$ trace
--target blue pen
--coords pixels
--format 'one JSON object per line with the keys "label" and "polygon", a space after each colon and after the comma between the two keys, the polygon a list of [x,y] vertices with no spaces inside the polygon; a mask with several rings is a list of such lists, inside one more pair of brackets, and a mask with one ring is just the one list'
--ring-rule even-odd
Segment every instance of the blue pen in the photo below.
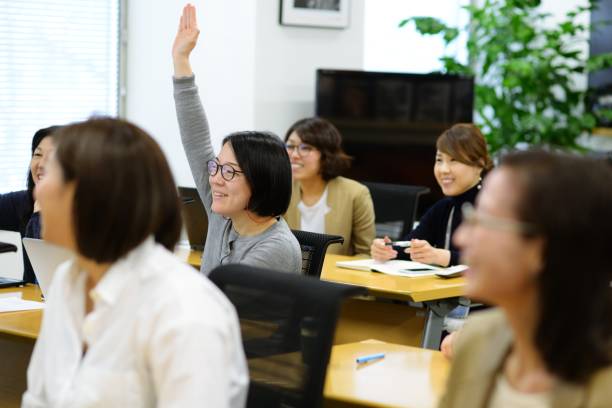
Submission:
{"label": "blue pen", "polygon": [[356,363],[360,364],[374,360],[381,359],[385,357],[385,353],[375,353],[377,354],[373,354],[360,357],[356,358]]}

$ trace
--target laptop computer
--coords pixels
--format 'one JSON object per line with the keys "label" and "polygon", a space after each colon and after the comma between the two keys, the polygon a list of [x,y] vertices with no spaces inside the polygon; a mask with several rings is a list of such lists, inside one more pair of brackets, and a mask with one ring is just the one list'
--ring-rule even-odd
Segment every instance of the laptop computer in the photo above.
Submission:
{"label": "laptop computer", "polygon": [[0,230],[0,288],[20,286],[26,284],[23,280],[24,265],[21,241],[21,236],[19,232],[12,231]]}
{"label": "laptop computer", "polygon": [[208,223],[207,215],[203,204],[196,189],[191,187],[178,187],[179,194],[182,204],[182,211],[183,223],[186,229],[189,242],[192,249],[202,251],[205,243],[207,233]]}
{"label": "laptop computer", "polygon": [[35,275],[42,293],[46,298],[54,275],[59,265],[75,256],[72,252],[62,247],[56,246],[42,240],[30,238],[23,238],[23,243],[31,263]]}

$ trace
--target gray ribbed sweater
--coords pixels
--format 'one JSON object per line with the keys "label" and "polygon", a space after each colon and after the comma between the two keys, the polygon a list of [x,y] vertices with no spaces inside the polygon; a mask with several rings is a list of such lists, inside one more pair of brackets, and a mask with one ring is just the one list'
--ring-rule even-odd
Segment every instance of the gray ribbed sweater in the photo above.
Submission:
{"label": "gray ribbed sweater", "polygon": [[211,211],[212,195],[205,163],[216,157],[211,143],[208,122],[195,85],[195,76],[173,79],[175,104],[182,142],[196,186],[209,218],[208,232],[202,259],[201,270],[205,275],[220,264],[240,263],[287,272],[301,273],[301,252],[298,242],[282,217],[265,231],[255,236],[240,236],[234,229],[231,221]]}

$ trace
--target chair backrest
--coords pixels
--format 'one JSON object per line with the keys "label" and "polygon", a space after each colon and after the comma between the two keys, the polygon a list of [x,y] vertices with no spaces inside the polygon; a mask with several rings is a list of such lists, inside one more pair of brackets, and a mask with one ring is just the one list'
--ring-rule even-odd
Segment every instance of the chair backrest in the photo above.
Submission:
{"label": "chair backrest", "polygon": [[397,235],[390,238],[396,239],[404,236],[411,231],[415,220],[419,197],[430,192],[429,187],[371,182],[363,182],[369,189],[372,197],[375,213],[377,236],[389,235],[385,228],[385,223],[399,223],[400,227]]}
{"label": "chair backrest", "polygon": [[247,407],[286,408],[292,407],[301,408],[319,407],[321,403],[326,371],[330,355],[336,323],[342,299],[351,296],[365,294],[365,288],[322,281],[311,277],[256,268],[245,265],[234,264],[221,266],[212,271],[209,277],[225,294],[236,308],[240,322],[243,345],[248,361],[250,380]]}
{"label": "chair backrest", "polygon": [[298,230],[292,230],[300,245],[302,254],[302,274],[319,278],[322,270],[324,258],[328,247],[330,244],[337,243],[342,244],[345,239],[341,236],[316,233]]}

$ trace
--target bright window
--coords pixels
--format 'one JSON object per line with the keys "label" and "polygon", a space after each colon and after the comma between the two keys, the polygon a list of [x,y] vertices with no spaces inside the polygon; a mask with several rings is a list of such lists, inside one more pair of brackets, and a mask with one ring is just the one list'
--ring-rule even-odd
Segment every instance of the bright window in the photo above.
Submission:
{"label": "bright window", "polygon": [[33,134],[40,128],[86,119],[92,115],[118,116],[120,0],[30,0],[26,1],[0,0],[0,193],[24,189],[30,157],[30,145]]}
{"label": "bright window", "polygon": [[[440,70],[442,66],[438,59],[445,54],[443,42],[440,36],[422,36],[415,31],[414,22],[402,28],[398,28],[399,22],[406,18],[421,16],[435,17],[441,19],[447,24],[457,27],[464,28],[468,20],[468,13],[460,7],[469,4],[469,0],[438,0],[416,1],[394,0],[365,1],[364,67],[367,71],[427,73]],[[465,63],[467,59],[467,52],[466,48],[467,34],[462,32],[457,42],[447,50]]]}

